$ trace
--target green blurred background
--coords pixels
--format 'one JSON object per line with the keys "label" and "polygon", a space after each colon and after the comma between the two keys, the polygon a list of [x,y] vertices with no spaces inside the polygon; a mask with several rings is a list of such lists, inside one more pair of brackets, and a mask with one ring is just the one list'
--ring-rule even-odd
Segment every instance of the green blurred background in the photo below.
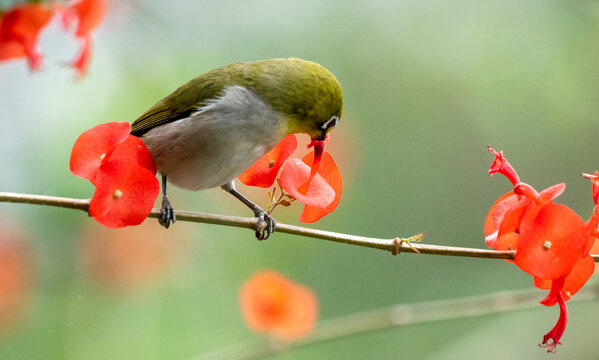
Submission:
{"label": "green blurred background", "polygon": [[[344,176],[344,194],[338,209],[312,227],[354,234],[390,238],[427,230],[425,243],[484,248],[482,226],[485,214],[495,199],[510,188],[507,179],[486,175],[493,157],[485,150],[488,143],[504,151],[523,179],[539,189],[564,181],[569,187],[559,199],[588,219],[592,209],[590,184],[579,173],[598,170],[599,112],[599,3],[591,1],[436,0],[372,1],[112,1],[105,20],[94,35],[94,51],[89,75],[78,82],[64,62],[73,59],[78,49],[55,20],[39,41],[45,57],[45,70],[31,75],[23,61],[0,64],[0,191],[8,191],[85,198],[92,196],[93,186],[69,173],[68,163],[72,144],[81,132],[101,122],[132,120],[184,82],[211,69],[233,62],[292,56],[313,60],[330,69],[342,83],[345,96],[344,117],[328,145]],[[179,222],[168,232],[151,223],[134,230],[105,230],[81,212],[28,205],[0,204],[0,221],[20,234],[13,276],[24,285],[1,325],[0,359],[185,359],[262,336],[247,330],[237,304],[238,289],[255,271],[273,269],[316,291],[322,320],[400,303],[408,304],[532,287],[532,278],[504,261],[405,254],[394,257],[385,252],[276,233],[267,241],[257,242],[249,230]],[[507,358],[545,359],[548,355],[536,346],[558,318],[558,309],[539,306],[534,309],[397,328],[323,343],[278,355],[276,359],[418,359]],[[596,303],[572,303],[570,322],[555,359],[595,359],[599,310]],[[173,188],[170,197],[178,209],[249,216],[247,209],[219,189],[190,194]],[[279,221],[296,224],[301,207],[297,204],[274,214]],[[265,205],[266,193],[252,190],[250,197]]]}

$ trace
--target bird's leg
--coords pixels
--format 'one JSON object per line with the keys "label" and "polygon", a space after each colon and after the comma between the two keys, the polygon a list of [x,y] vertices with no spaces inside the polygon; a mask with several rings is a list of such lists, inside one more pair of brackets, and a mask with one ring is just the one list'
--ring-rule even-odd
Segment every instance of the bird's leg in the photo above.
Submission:
{"label": "bird's leg", "polygon": [[162,187],[163,193],[161,209],[160,217],[158,219],[159,223],[163,226],[168,229],[171,223],[175,223],[176,219],[175,211],[171,205],[167,195],[167,179],[166,175],[162,175]]}
{"label": "bird's leg", "polygon": [[258,220],[258,226],[255,233],[257,240],[265,240],[275,231],[276,223],[275,219],[261,208],[238,191],[236,190],[234,180],[229,183],[221,186],[222,189],[228,192],[234,196],[251,209]]}

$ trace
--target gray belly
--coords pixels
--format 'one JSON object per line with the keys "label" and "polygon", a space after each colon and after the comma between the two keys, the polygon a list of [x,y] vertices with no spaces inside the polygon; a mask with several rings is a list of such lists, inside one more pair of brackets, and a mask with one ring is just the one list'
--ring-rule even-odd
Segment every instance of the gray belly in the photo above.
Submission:
{"label": "gray belly", "polygon": [[160,173],[167,176],[168,181],[178,187],[192,191],[222,186],[234,179],[283,139],[286,134],[286,127],[282,117],[268,106],[252,92],[241,87],[235,86],[225,90],[224,95],[187,118],[164,124],[150,130],[141,137],[153,156]]}

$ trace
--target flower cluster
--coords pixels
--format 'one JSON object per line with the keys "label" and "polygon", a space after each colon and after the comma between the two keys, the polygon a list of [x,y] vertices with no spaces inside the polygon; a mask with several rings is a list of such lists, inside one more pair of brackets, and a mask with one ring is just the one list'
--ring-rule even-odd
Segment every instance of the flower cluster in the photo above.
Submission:
{"label": "flower cluster", "polygon": [[57,2],[47,3],[34,2],[19,4],[5,11],[0,13],[0,61],[15,59],[26,58],[31,71],[38,71],[42,66],[42,56],[37,49],[37,42],[41,31],[49,22],[56,12],[61,18],[65,30],[69,31],[74,27],[74,36],[81,42],[81,49],[79,55],[71,64],[76,70],[80,77],[86,74],[91,56],[91,33],[101,22],[106,11],[107,0],[76,0],[70,4],[66,6]]}
{"label": "flower cluster", "polygon": [[157,169],[154,161],[149,151],[140,139],[130,134],[131,129],[130,124],[125,122],[121,123],[113,122],[99,125],[82,133],[76,141],[71,152],[70,165],[71,172],[75,175],[87,179],[97,187],[90,203],[89,212],[96,220],[106,226],[114,228],[140,224],[149,214],[159,193],[159,183],[155,176]]}
{"label": "flower cluster", "polygon": [[560,316],[556,326],[544,336],[541,346],[546,347],[549,352],[554,352],[564,332],[568,316],[566,301],[583,286],[593,273],[595,264],[589,253],[596,239],[599,216],[597,203],[599,196],[599,173],[586,176],[593,180],[593,197],[596,204],[591,217],[586,223],[572,210],[564,205],[552,202],[565,190],[565,184],[557,184],[538,193],[531,185],[521,182],[516,172],[501,152],[497,152],[489,146],[489,150],[495,157],[488,174],[500,173],[507,177],[513,185],[513,190],[500,197],[493,205],[487,215],[484,226],[485,240],[488,246],[496,250],[516,250],[514,263],[521,269],[534,277],[534,286],[550,291],[546,298],[541,301],[541,305],[550,306],[559,304]]}
{"label": "flower cluster", "polygon": [[288,279],[277,272],[265,270],[253,275],[241,288],[239,299],[242,313],[249,327],[254,331],[267,333],[277,340],[290,341],[299,339],[309,334],[314,327],[318,316],[318,306],[316,297],[311,290]]}
{"label": "flower cluster", "polygon": [[239,180],[246,185],[266,188],[272,186],[278,177],[282,189],[292,197],[305,205],[299,221],[306,223],[315,222],[336,209],[342,194],[342,181],[341,174],[335,162],[330,154],[324,150],[324,141],[312,140],[308,147],[314,147],[314,151],[306,155],[302,160],[288,157],[297,149],[297,139],[295,135],[289,135],[247,170],[239,176]]}

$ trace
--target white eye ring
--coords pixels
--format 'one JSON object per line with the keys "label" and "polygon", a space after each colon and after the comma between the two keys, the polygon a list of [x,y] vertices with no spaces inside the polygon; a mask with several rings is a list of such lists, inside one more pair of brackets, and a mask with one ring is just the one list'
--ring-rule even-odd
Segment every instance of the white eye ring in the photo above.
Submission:
{"label": "white eye ring", "polygon": [[327,121],[321,125],[321,129],[324,130],[329,129],[327,128],[333,127],[337,125],[339,119],[337,115],[334,115]]}

